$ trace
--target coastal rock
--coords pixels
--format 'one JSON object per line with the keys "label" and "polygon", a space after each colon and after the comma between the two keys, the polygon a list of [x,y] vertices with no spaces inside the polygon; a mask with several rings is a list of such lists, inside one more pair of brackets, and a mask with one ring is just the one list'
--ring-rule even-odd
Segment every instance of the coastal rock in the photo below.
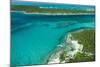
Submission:
{"label": "coastal rock", "polygon": [[65,40],[62,47],[61,44],[59,47],[61,46],[61,49],[57,52],[51,55],[51,57],[49,59],[48,64],[57,63],[62,63],[69,62],[69,60],[74,58],[74,56],[77,52],[81,52],[83,48],[83,45],[78,43],[78,41],[76,40],[72,40],[72,37],[70,33],[68,36],[65,36]]}
{"label": "coastal rock", "polygon": [[[66,36],[65,37],[64,42],[60,44],[64,46],[59,47],[61,46],[58,47],[62,48],[58,50],[60,51],[57,51],[50,56],[49,59],[48,64],[57,63],[65,63],[76,62],[87,61],[91,61],[89,60],[93,61],[95,57],[94,58],[95,54],[93,49],[91,50],[92,49],[83,50],[85,49],[89,46],[89,47],[93,47],[94,45],[94,42],[92,41],[91,40],[92,37],[93,41],[94,39],[94,30],[79,30],[81,31],[73,32],[70,33]],[[93,43],[89,44],[86,42],[93,42]],[[84,34],[85,34],[85,35],[81,37],[78,36],[83,35]],[[91,36],[91,39],[90,37],[87,37],[88,34],[88,36]],[[86,38],[87,39],[83,38],[86,37],[88,38]],[[85,41],[86,43],[83,42]],[[87,43],[87,47],[86,46]]]}

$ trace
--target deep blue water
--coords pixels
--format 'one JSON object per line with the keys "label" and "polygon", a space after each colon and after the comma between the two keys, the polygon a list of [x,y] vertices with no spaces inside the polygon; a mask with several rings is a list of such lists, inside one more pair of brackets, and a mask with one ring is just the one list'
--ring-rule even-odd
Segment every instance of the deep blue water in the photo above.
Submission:
{"label": "deep blue water", "polygon": [[24,65],[41,64],[45,64],[45,60],[47,59],[49,54],[56,48],[57,48],[57,45],[59,45],[60,39],[66,34],[70,31],[86,28],[94,28],[95,26],[95,16],[93,15],[39,15],[29,14],[25,14],[18,12],[11,12],[11,64],[14,65]]}

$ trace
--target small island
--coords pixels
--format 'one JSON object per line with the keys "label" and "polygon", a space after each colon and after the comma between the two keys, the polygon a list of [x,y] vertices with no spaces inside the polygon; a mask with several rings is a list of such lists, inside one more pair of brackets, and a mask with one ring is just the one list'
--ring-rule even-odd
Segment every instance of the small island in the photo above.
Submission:
{"label": "small island", "polygon": [[72,15],[76,14],[74,15],[81,14],[94,14],[96,12],[93,10],[80,10],[76,9],[78,10],[70,9],[66,10],[68,9],[63,9],[49,8],[42,8],[37,6],[33,6],[21,5],[11,5],[11,11],[23,11],[24,13],[28,13],[29,15],[29,13],[33,14],[31,13],[36,14],[63,14]]}

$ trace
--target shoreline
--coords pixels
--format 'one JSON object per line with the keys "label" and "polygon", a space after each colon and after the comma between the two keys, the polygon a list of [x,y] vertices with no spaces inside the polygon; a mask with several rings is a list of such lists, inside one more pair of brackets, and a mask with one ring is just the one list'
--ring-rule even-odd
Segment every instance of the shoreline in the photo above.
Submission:
{"label": "shoreline", "polygon": [[[81,44],[78,44],[78,41],[77,40],[71,40],[70,38],[71,38],[71,34],[69,33],[69,34],[65,35],[65,37],[64,40],[66,40],[66,41],[64,41],[65,42],[60,44],[61,46],[58,45],[58,47],[55,50],[58,50],[52,53],[48,59],[48,61],[47,64],[57,64],[57,63],[66,63],[66,60],[68,62],[69,60],[74,58],[74,56],[77,52],[81,52],[82,49],[83,49],[83,46]],[[64,53],[65,49],[64,47],[67,47],[68,49],[67,49],[67,54],[64,54],[67,55],[69,57],[65,58],[65,60],[62,61],[59,59],[61,54]],[[77,49],[75,51],[70,51],[71,48],[72,46],[69,45],[71,43],[75,44],[76,43],[76,47],[75,48]],[[80,51],[78,50],[80,48]],[[68,43],[67,43],[68,42]],[[74,46],[75,46],[75,45]],[[78,46],[78,47],[77,47]]]}
{"label": "shoreline", "polygon": [[[85,52],[85,53],[83,51],[84,44],[82,44],[78,43],[78,40],[76,39],[71,39],[73,38],[72,33],[74,32],[68,32],[68,33],[66,36],[65,34],[64,43],[62,41],[58,46],[57,44],[57,48],[54,49],[58,51],[51,52],[53,53],[51,54],[50,55],[48,58],[47,64],[54,64],[65,63],[69,63],[70,59],[74,59],[76,57],[74,56],[78,54],[76,53],[84,53],[86,55],[88,56],[95,55],[90,52]],[[64,55],[67,55],[69,57],[65,58],[66,59],[61,62],[59,58],[61,57],[59,56],[63,53],[65,53]],[[72,47],[76,49],[74,51],[68,50],[65,49],[67,48],[63,48],[65,47],[69,48],[67,47],[71,48],[69,47]],[[82,29],[74,31],[76,33],[86,30],[89,30],[87,29]],[[67,52],[67,54],[63,51],[65,51],[66,50]],[[73,46],[69,46],[71,43]],[[92,30],[92,29],[91,28],[91,30]],[[75,44],[76,44],[77,45],[75,45]],[[59,45],[60,45],[60,46],[59,47]],[[73,45],[73,44],[74,44],[74,45]]]}
{"label": "shoreline", "polygon": [[40,13],[36,12],[38,13],[34,12],[32,13],[28,13],[25,11],[10,11],[13,12],[20,12],[25,14],[29,14],[40,15],[95,15],[95,13]]}

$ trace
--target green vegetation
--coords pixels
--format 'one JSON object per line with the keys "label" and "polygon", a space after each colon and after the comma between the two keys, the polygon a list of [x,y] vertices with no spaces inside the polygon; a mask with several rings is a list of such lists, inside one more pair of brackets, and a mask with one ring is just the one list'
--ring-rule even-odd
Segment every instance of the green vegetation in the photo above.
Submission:
{"label": "green vegetation", "polygon": [[63,51],[60,55],[59,59],[60,61],[61,62],[65,60],[66,56],[65,52]]}
{"label": "green vegetation", "polygon": [[91,52],[94,53],[95,47],[95,30],[84,30],[80,32],[71,33],[73,38],[73,39],[78,40],[80,44],[83,44],[84,48],[83,46],[83,51],[87,52]]}
{"label": "green vegetation", "polygon": [[70,62],[80,62],[93,61],[95,60],[95,30],[84,30],[80,32],[76,32],[72,33],[72,35],[73,39],[78,40],[80,44],[84,45],[83,46],[83,50],[82,53],[77,53],[74,58],[75,59],[70,59],[69,63]]}
{"label": "green vegetation", "polygon": [[74,14],[79,13],[95,13],[95,11],[91,11],[83,10],[70,10],[60,9],[56,9],[44,8],[40,8],[36,6],[27,6],[23,5],[25,6],[21,5],[11,5],[11,10],[16,11],[24,11],[28,13],[76,13]]}
{"label": "green vegetation", "polygon": [[78,53],[76,54],[74,59],[70,59],[69,63],[78,62],[83,62],[94,61],[95,59],[94,55],[88,56],[86,54],[82,53]]}

